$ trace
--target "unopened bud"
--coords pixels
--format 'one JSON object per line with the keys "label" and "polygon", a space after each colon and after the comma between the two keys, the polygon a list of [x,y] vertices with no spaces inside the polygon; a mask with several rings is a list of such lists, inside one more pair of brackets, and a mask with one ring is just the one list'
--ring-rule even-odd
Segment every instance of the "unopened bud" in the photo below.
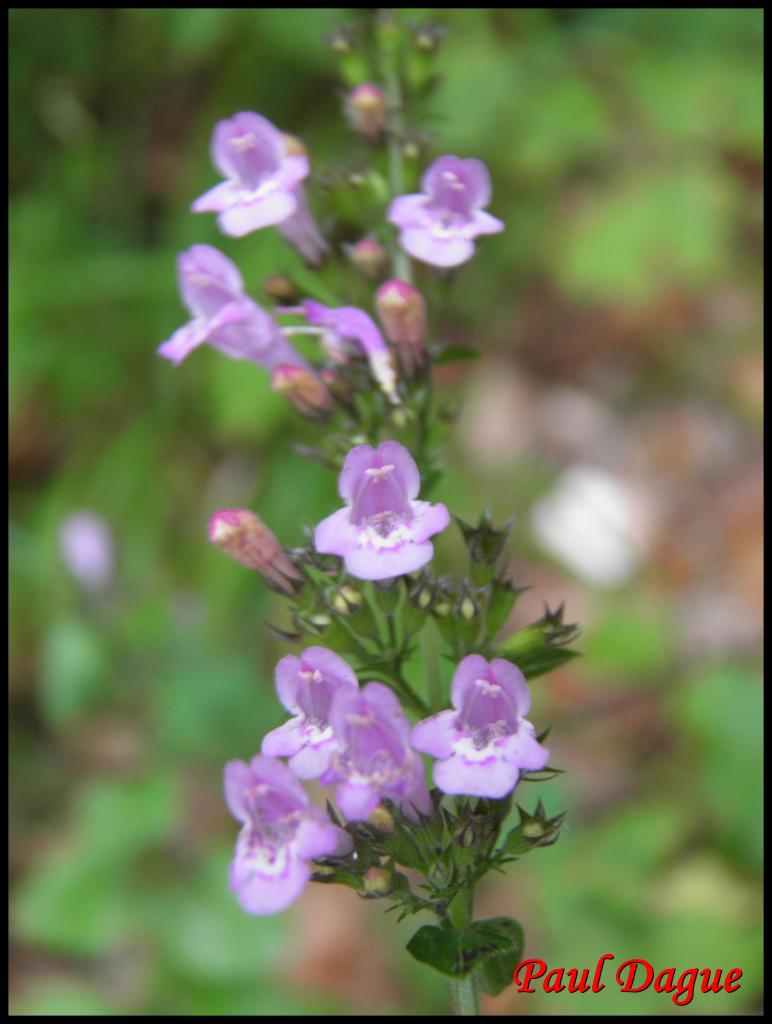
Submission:
{"label": "unopened bud", "polygon": [[394,874],[391,870],[380,867],[370,867],[363,876],[363,896],[375,898],[387,895],[393,887],[394,883]]}
{"label": "unopened bud", "polygon": [[302,141],[297,137],[288,133],[283,133],[282,138],[284,143],[286,155],[291,156],[307,156],[307,149]]}
{"label": "unopened bud", "polygon": [[285,396],[300,413],[310,419],[318,421],[326,419],[332,411],[333,405],[331,396],[326,386],[315,373],[303,367],[291,365],[282,365],[275,370],[271,379],[271,386],[273,390]]}
{"label": "unopened bud", "polygon": [[303,577],[287,556],[270,530],[252,511],[244,509],[224,509],[214,513],[209,522],[209,540],[232,558],[247,568],[258,571],[270,585],[284,594],[291,595],[298,593],[302,585]]}
{"label": "unopened bud", "polygon": [[386,127],[387,115],[386,97],[380,86],[372,83],[364,83],[355,87],[348,95],[345,105],[346,113],[353,128],[362,134],[372,143],[379,141]]}
{"label": "unopened bud", "polygon": [[351,587],[347,586],[342,586],[339,592],[350,606],[358,607],[362,606],[364,600],[362,594]]}
{"label": "unopened bud", "polygon": [[293,305],[299,300],[299,294],[295,285],[289,277],[278,275],[273,275],[266,278],[263,283],[263,290],[270,299],[279,304],[286,305]]}
{"label": "unopened bud", "polygon": [[416,48],[423,53],[431,53],[435,52],[441,39],[446,33],[446,29],[441,26],[425,24],[427,25],[417,25],[413,31],[413,42]]}
{"label": "unopened bud", "polygon": [[388,267],[388,254],[382,245],[374,239],[365,238],[347,248],[347,254],[350,261],[362,274],[367,280],[376,281],[383,277]]}
{"label": "unopened bud", "polygon": [[459,604],[459,612],[463,620],[470,623],[475,617],[477,613],[477,608],[475,603],[469,595],[464,595]]}
{"label": "unopened bud", "polygon": [[541,822],[536,819],[532,819],[522,825],[522,835],[527,838],[533,839],[542,837],[545,833],[545,829]]}
{"label": "unopened bud", "polygon": [[427,327],[426,308],[424,298],[417,289],[403,281],[392,280],[381,285],[376,294],[376,308],[387,338],[396,346],[402,368],[407,376],[412,376],[425,360],[426,353],[424,344]]}
{"label": "unopened bud", "polygon": [[392,814],[382,805],[378,805],[370,815],[367,820],[369,824],[380,831],[391,834],[394,830],[394,820]]}
{"label": "unopened bud", "polygon": [[338,29],[328,35],[326,39],[326,43],[332,52],[342,56],[352,52],[353,46],[353,40],[351,34],[344,29]]}

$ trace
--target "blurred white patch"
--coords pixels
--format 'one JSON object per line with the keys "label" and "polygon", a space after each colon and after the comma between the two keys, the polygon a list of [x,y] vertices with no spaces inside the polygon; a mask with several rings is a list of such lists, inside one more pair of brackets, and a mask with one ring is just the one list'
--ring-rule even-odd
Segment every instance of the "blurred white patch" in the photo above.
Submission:
{"label": "blurred white patch", "polygon": [[647,551],[647,515],[640,499],[633,488],[619,478],[599,468],[578,463],[563,474],[553,492],[535,506],[531,513],[532,528],[536,537],[547,552],[562,562],[587,582],[603,588],[613,588],[623,585],[633,577]]}

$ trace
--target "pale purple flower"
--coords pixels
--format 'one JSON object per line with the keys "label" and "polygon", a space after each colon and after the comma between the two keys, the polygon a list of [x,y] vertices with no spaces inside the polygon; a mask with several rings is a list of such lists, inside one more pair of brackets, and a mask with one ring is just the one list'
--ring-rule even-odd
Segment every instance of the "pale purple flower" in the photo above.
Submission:
{"label": "pale purple flower", "polygon": [[301,306],[308,322],[326,329],[321,344],[334,359],[343,362],[351,350],[363,352],[368,359],[373,376],[381,388],[392,400],[396,400],[396,378],[391,353],[378,327],[369,315],[356,307],[345,307],[331,308],[313,300],[306,300]]}
{"label": "pale purple flower", "polygon": [[460,662],[453,677],[451,699],[454,710],[447,710],[419,722],[412,730],[412,742],[415,748],[438,759],[433,767],[434,781],[444,793],[497,798],[504,797],[515,787],[522,770],[540,770],[547,764],[549,751],[537,742],[534,726],[525,717],[530,707],[530,692],[523,673],[512,663],[503,659],[494,659],[490,662],[480,655],[472,653]]}
{"label": "pale purple flower", "polygon": [[76,581],[86,589],[96,591],[104,589],[111,581],[114,569],[113,541],[110,529],[104,519],[91,511],[79,511],[73,513],[64,520],[59,531],[59,546],[62,559]]}
{"label": "pale purple flower", "polygon": [[330,719],[330,709],[334,697],[340,689],[355,693],[359,687],[356,675],[346,661],[326,648],[313,646],[303,651],[300,657],[289,655],[281,659],[276,667],[275,678],[277,693],[282,704],[294,717],[289,721],[266,735],[262,744],[262,753],[272,757],[289,757],[289,767],[301,779],[316,778],[328,769],[331,755],[338,749]]}
{"label": "pale purple flower", "polygon": [[278,760],[258,755],[248,764],[239,760],[230,761],[225,768],[225,796],[229,809],[242,824],[231,866],[231,885],[242,907],[250,913],[263,915],[282,911],[298,897],[311,875],[310,861],[317,857],[345,855],[352,847],[351,839],[345,831],[332,824],[320,810],[312,806],[303,787],[287,766]]}
{"label": "pale purple flower", "polygon": [[287,141],[281,132],[265,118],[253,112],[241,112],[215,125],[210,147],[212,161],[226,180],[208,191],[193,203],[193,212],[214,212],[218,214],[218,224],[224,233],[233,236],[242,236],[260,228],[281,224],[298,210],[298,185],[310,174],[307,155],[289,151]]}
{"label": "pale purple flower", "polygon": [[246,359],[272,371],[281,365],[308,366],[284,336],[272,318],[244,292],[243,280],[240,271],[223,253],[210,245],[198,244],[179,254],[177,261],[178,282],[182,299],[193,318],[160,346],[157,353],[177,365],[200,345],[207,343],[232,359]]}
{"label": "pale purple flower", "polygon": [[424,173],[421,184],[422,192],[398,197],[393,200],[388,211],[388,221],[400,228],[400,244],[414,258],[439,267],[452,267],[463,263],[474,254],[474,239],[480,235],[496,233],[504,230],[504,223],[483,210],[491,200],[490,176],[484,163],[476,159],[463,159],[449,155],[438,158]]}
{"label": "pale purple flower", "polygon": [[429,538],[445,529],[450,521],[446,506],[419,500],[420,478],[416,463],[407,449],[397,441],[384,441],[375,449],[368,445],[358,445],[347,454],[339,479],[339,491],[347,505],[319,523],[315,531],[315,547],[320,553],[337,555],[343,558],[348,572],[359,579],[387,579],[415,571],[433,558],[433,546]]}
{"label": "pale purple flower", "polygon": [[318,264],[329,248],[324,238],[318,228],[309,209],[303,188],[299,187],[294,190],[294,196],[296,203],[295,211],[277,225],[279,232],[294,248],[298,250],[307,262],[313,265]]}
{"label": "pale purple flower", "polygon": [[330,766],[320,781],[325,785],[337,783],[336,799],[345,816],[351,820],[366,820],[382,799],[387,798],[397,804],[406,816],[417,821],[418,815],[431,813],[431,802],[424,778],[422,759],[409,747],[410,725],[397,697],[386,685],[372,681],[357,692],[344,687],[337,691],[332,703],[330,714],[334,736],[339,748],[332,756]]}

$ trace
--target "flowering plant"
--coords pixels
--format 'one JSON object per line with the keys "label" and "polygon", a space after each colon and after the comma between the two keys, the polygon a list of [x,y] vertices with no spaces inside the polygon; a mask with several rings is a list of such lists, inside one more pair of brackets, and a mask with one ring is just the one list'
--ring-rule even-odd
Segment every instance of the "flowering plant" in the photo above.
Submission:
{"label": "flowering plant", "polygon": [[[334,189],[318,221],[306,196],[311,164],[302,144],[254,112],[239,112],[214,126],[211,159],[224,179],[193,203],[194,213],[215,213],[221,232],[235,237],[274,226],[312,268],[302,284],[274,277],[267,288],[275,304],[266,310],[248,295],[239,269],[213,246],[195,245],[177,259],[180,291],[192,319],[159,348],[159,354],[177,364],[206,342],[228,357],[258,364],[301,415],[320,423],[318,446],[304,452],[336,470],[342,505],[316,525],[304,547],[287,551],[254,512],[244,509],[215,510],[209,523],[209,540],[285,597],[293,626],[280,634],[298,648],[275,665],[276,696],[290,718],[267,734],[251,762],[232,760],[225,768],[225,800],[240,825],[230,884],[243,909],[254,914],[278,913],[299,897],[307,881],[348,886],[365,898],[384,898],[401,917],[429,911],[438,923],[420,927],[407,946],[409,953],[452,978],[456,1012],[476,1014],[478,987],[494,995],[507,985],[523,951],[523,929],[509,917],[473,920],[473,888],[487,873],[557,839],[564,815],[548,818],[541,802],[513,828],[504,828],[519,784],[552,778],[546,737],[529,719],[530,680],[569,659],[576,627],[562,623],[562,608],[503,640],[499,637],[520,594],[500,565],[511,526],[496,529],[485,511],[474,526],[457,519],[469,557],[466,575],[438,577],[431,569],[435,541],[451,526],[448,508],[427,499],[439,476],[438,447],[444,425],[432,389],[432,365],[459,355],[435,341],[426,285],[473,257],[476,238],[505,229],[486,209],[492,198],[490,175],[480,160],[444,154],[430,164],[414,194],[406,190],[406,158],[418,154],[406,120],[411,101],[432,89],[431,62],[441,32],[426,26],[405,27],[395,12],[380,12],[362,24],[358,37],[343,31],[330,40],[349,88],[344,114],[369,147],[369,169],[358,174],[357,239],[342,242]],[[312,805],[304,780],[333,788],[325,812]],[[290,340],[301,332],[318,339],[317,355],[305,359]],[[364,283],[370,296],[365,309],[348,303]],[[442,659],[453,666],[451,686],[443,685]],[[325,269],[337,263],[335,292]],[[421,650],[424,667],[417,672],[414,655]]]}

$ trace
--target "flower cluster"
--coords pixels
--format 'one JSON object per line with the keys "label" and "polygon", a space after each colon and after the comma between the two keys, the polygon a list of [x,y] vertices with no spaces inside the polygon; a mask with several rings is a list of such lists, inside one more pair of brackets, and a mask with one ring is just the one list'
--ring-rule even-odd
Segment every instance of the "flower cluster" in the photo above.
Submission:
{"label": "flower cluster", "polygon": [[[563,818],[520,810],[521,825],[504,834],[515,788],[551,776],[547,750],[530,719],[529,680],[574,655],[566,646],[577,631],[562,621],[562,608],[501,639],[519,594],[501,565],[509,528],[496,529],[486,512],[476,526],[459,521],[468,560],[466,575],[436,575],[435,544],[452,522],[447,505],[427,499],[440,474],[437,447],[447,420],[433,399],[432,364],[453,354],[436,339],[428,286],[474,256],[476,239],[502,231],[505,225],[487,211],[492,195],[490,174],[479,159],[440,155],[418,175],[419,134],[410,134],[399,89],[427,90],[434,79],[425,73],[442,33],[430,25],[403,32],[398,12],[380,12],[372,21],[383,77],[380,81],[348,31],[330,39],[348,87],[343,113],[369,154],[366,166],[333,168],[314,179],[303,143],[254,112],[239,112],[214,126],[211,160],[223,179],[193,203],[194,213],[215,213],[221,233],[234,238],[274,226],[307,266],[264,282],[266,309],[249,294],[237,265],[211,244],[195,244],[176,261],[180,294],[192,318],[159,347],[159,354],[176,365],[204,343],[230,358],[255,363],[270,373],[271,387],[315,425],[299,452],[337,470],[341,507],[309,525],[305,546],[287,550],[251,509],[216,510],[209,521],[209,540],[242,566],[258,573],[284,600],[289,622],[273,631],[300,648],[275,664],[275,694],[290,718],[267,733],[252,760],[232,760],[225,768],[225,801],[240,825],[230,882],[243,908],[252,914],[272,914],[292,904],[309,880],[347,885],[366,897],[388,897],[405,916],[426,909],[438,915],[441,937],[427,954],[413,939],[407,949],[440,969],[459,899],[467,907],[478,879],[535,846],[555,842]],[[476,965],[471,922],[465,919],[463,975]],[[326,813],[313,804],[305,783],[329,788]],[[483,948],[489,953],[492,934],[511,943],[511,923],[487,929]],[[401,865],[423,874],[422,895],[398,869]],[[335,289],[319,265],[337,260]],[[326,206],[317,222],[308,200]]]}

